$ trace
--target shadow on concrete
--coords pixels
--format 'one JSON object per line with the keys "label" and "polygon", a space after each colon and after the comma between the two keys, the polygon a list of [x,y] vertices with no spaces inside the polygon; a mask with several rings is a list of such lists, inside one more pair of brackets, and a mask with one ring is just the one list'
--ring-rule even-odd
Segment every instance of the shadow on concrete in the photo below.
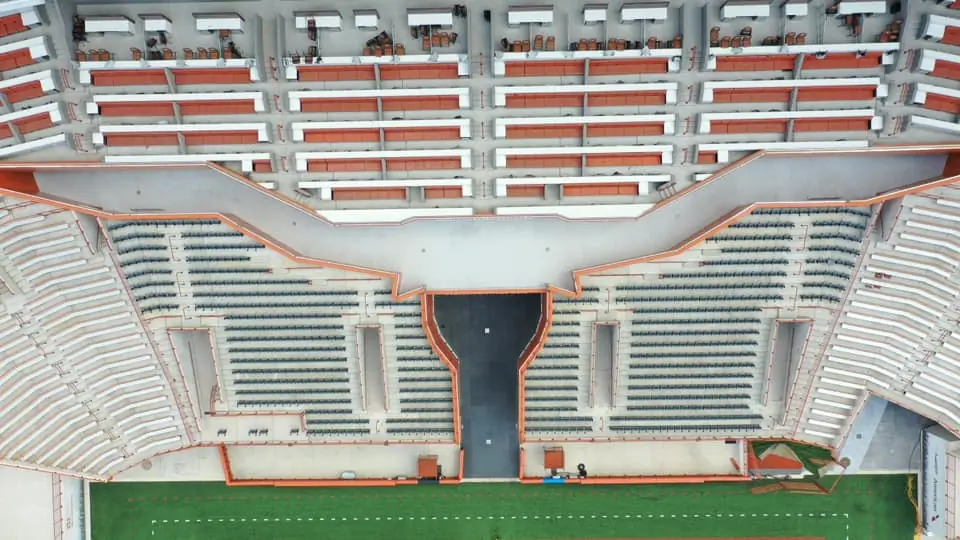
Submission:
{"label": "shadow on concrete", "polygon": [[536,332],[539,323],[542,299],[540,294],[456,295],[435,297],[435,318],[441,334],[458,358],[460,365],[460,397],[465,478],[517,478],[519,474],[518,402],[519,396],[518,368],[520,356]]}

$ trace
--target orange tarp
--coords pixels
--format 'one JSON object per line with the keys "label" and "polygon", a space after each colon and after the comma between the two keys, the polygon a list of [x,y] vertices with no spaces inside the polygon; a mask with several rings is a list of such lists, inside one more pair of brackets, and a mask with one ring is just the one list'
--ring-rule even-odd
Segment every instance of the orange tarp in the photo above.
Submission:
{"label": "orange tarp", "polygon": [[803,469],[803,465],[801,462],[782,456],[776,454],[772,452],[768,452],[766,456],[759,460],[758,468],[764,470],[796,470]]}

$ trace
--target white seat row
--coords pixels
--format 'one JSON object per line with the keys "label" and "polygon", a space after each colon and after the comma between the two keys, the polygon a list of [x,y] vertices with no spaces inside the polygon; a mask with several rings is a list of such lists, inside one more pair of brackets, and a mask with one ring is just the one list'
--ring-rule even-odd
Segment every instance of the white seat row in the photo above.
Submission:
{"label": "white seat row", "polygon": [[[36,204],[18,205],[0,221],[0,248],[7,271],[25,292],[16,317],[34,326],[38,337],[47,344],[43,351],[30,344],[12,317],[0,322],[8,368],[0,379],[0,399],[4,404],[0,455],[9,460],[41,465],[97,478],[108,476],[129,459],[135,462],[161,451],[181,448],[183,428],[179,419],[167,413],[162,422],[153,414],[158,430],[145,433],[139,424],[121,425],[130,415],[152,416],[146,409],[162,402],[170,409],[174,400],[119,279],[87,246],[75,218],[69,212],[53,211]],[[62,377],[78,378],[83,384],[67,387]]]}

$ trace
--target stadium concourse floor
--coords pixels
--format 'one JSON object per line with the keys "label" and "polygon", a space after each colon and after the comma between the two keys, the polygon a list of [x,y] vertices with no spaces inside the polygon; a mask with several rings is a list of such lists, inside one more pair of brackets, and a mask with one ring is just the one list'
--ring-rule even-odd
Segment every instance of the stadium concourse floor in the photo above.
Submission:
{"label": "stadium concourse floor", "polygon": [[426,485],[389,488],[229,488],[219,483],[113,483],[91,485],[93,540],[304,540],[308,539],[341,540],[506,540],[616,538],[760,538],[848,540],[912,540],[915,511],[907,496],[907,476],[846,476],[831,495],[777,493],[751,494],[747,484],[616,486],[534,485],[484,483],[453,486]]}

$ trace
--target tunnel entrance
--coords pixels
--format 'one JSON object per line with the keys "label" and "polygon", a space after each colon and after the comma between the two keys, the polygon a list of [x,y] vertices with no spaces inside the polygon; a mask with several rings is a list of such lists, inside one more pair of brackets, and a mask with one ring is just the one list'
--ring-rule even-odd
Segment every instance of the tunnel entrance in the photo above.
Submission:
{"label": "tunnel entrance", "polygon": [[459,360],[460,407],[465,478],[517,478],[519,474],[519,454],[518,411],[519,389],[518,368],[521,355],[536,333],[541,314],[542,296],[538,294],[489,294],[485,295],[446,295],[434,297],[435,318],[441,334]]}

